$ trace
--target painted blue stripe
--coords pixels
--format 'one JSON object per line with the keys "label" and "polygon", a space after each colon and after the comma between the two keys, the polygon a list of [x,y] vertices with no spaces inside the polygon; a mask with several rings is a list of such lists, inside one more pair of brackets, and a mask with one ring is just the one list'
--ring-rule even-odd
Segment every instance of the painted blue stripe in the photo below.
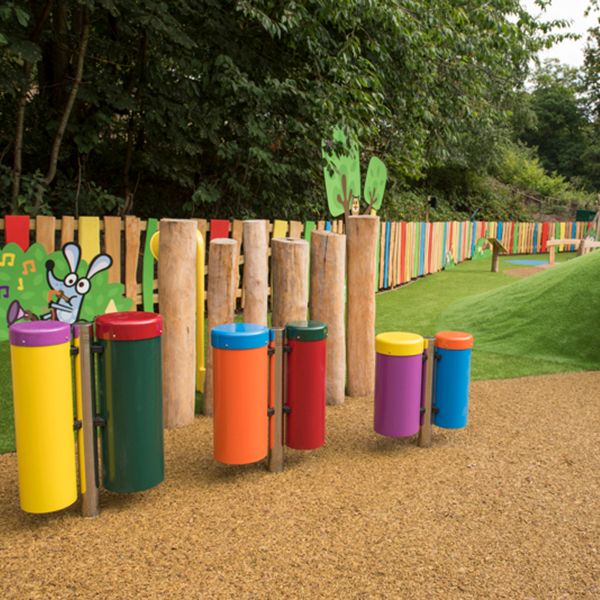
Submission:
{"label": "painted blue stripe", "polygon": [[536,223],[534,226],[533,237],[533,254],[537,254],[537,248],[538,230],[539,224]]}
{"label": "painted blue stripe", "polygon": [[446,253],[447,236],[448,222],[444,223],[443,232],[442,256],[442,262],[441,260],[442,268],[445,268],[446,264],[446,259],[447,251]]}
{"label": "painted blue stripe", "polygon": [[476,223],[472,221],[471,232],[471,252],[470,257],[472,258],[475,252],[475,248],[476,228]]}
{"label": "painted blue stripe", "polygon": [[[572,238],[575,239],[576,239],[577,233],[577,227],[576,222],[573,222],[572,225]],[[575,245],[572,245],[571,247],[572,251],[575,251]]]}
{"label": "painted blue stripe", "polygon": [[326,221],[325,224],[325,231],[331,231],[332,227],[331,221]]}
{"label": "painted blue stripe", "polygon": [[390,245],[391,223],[386,221],[385,226],[385,239],[384,262],[384,280],[383,284],[384,288],[389,288],[389,257]]}
{"label": "painted blue stripe", "polygon": [[501,242],[502,242],[503,230],[503,222],[499,221],[498,223],[497,232],[497,237],[496,239]]}
{"label": "painted blue stripe", "polygon": [[419,275],[424,275],[424,264],[425,254],[426,232],[426,223],[421,222],[421,231],[419,265]]}

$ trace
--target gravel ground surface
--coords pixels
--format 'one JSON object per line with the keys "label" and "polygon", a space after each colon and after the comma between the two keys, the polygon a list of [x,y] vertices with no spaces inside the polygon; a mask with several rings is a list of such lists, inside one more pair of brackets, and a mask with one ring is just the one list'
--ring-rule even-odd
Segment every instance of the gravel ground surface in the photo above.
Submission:
{"label": "gravel ground surface", "polygon": [[19,511],[15,455],[0,456],[0,598],[319,598],[540,598],[600,598],[600,413],[599,408],[600,372],[473,383],[470,424],[464,432],[435,429],[432,449],[420,449],[410,440],[391,440],[372,433],[372,399],[352,399],[343,406],[328,409],[328,443],[323,449],[310,453],[288,452],[286,472],[272,476],[260,465],[234,468],[216,465],[211,456],[211,421],[200,417],[192,427],[166,433],[166,482],[152,491],[130,496],[101,494],[102,515],[94,520],[80,519],[77,506],[50,516],[30,516]]}

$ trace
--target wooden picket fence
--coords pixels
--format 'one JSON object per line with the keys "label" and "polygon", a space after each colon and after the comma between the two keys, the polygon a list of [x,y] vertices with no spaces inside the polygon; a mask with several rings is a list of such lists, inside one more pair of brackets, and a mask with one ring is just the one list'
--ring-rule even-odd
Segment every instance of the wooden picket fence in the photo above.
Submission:
{"label": "wooden picket fence", "polygon": [[[378,290],[389,289],[406,283],[416,278],[444,269],[449,260],[459,263],[472,258],[477,240],[483,237],[497,237],[512,254],[533,254],[546,252],[546,242],[551,239],[572,238],[582,239],[589,231],[591,224],[580,222],[557,223],[455,222],[382,222],[379,251]],[[109,272],[109,282],[123,282],[126,296],[133,300],[136,307],[146,310],[153,310],[157,301],[156,265],[150,251],[150,238],[158,229],[159,223],[157,219],[142,220],[134,216],[118,217],[65,217],[40,216],[33,218],[25,216],[5,216],[0,222],[0,244],[17,243],[25,250],[33,243],[41,243],[48,252],[52,252],[68,242],[75,241],[81,246],[83,259],[88,261],[102,250],[113,257],[113,264]],[[339,233],[344,231],[343,220],[309,222],[274,220],[268,224],[271,239],[285,237],[309,239],[313,230],[328,230]],[[209,220],[197,219],[198,227],[208,242],[213,239],[228,237],[237,239],[243,252],[242,238],[243,224],[241,220]],[[575,247],[559,247],[559,251],[574,251]],[[243,254],[240,252],[240,263],[243,275]],[[236,293],[240,299],[242,294],[240,287]]]}

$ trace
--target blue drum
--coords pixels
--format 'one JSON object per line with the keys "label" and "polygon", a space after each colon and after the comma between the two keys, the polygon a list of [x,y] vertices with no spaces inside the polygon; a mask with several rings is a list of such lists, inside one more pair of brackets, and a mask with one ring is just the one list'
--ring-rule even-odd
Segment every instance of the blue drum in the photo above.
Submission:
{"label": "blue drum", "polygon": [[473,343],[473,335],[463,332],[445,331],[437,334],[435,338],[435,364],[433,410],[433,424],[439,427],[453,429],[458,429],[466,427],[468,419],[469,390],[471,358]]}

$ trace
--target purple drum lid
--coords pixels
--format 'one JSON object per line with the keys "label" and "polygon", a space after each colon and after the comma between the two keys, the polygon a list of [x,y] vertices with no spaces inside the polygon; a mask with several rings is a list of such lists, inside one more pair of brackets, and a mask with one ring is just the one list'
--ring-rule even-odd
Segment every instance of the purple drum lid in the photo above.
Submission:
{"label": "purple drum lid", "polygon": [[15,323],[9,327],[9,337],[11,345],[34,347],[59,345],[71,340],[71,329],[69,325],[58,321],[46,320],[38,320],[36,321],[26,321]]}

